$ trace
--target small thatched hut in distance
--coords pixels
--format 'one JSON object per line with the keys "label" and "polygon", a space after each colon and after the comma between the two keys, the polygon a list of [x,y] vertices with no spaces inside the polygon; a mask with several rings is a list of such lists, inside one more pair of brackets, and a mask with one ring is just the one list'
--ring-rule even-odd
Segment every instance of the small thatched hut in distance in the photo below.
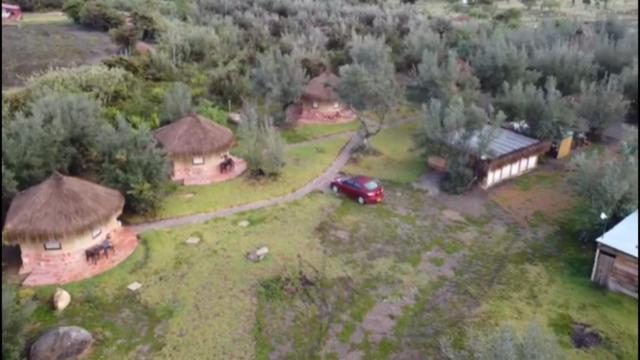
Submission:
{"label": "small thatched hut in distance", "polygon": [[301,99],[301,108],[298,117],[298,122],[303,123],[339,123],[351,121],[355,119],[355,114],[339,102],[339,98],[333,89],[339,82],[341,78],[330,72],[325,72],[310,80],[303,93]]}
{"label": "small thatched hut in distance", "polygon": [[[229,129],[194,113],[190,113],[186,117],[158,129],[153,133],[154,137],[165,150],[172,162],[173,167],[171,179],[184,185],[199,185],[228,180],[241,174],[246,168],[246,164],[242,159],[231,157],[228,153],[235,141],[233,134]],[[220,166],[224,160],[226,155],[233,159],[234,167],[225,173]]]}
{"label": "small thatched hut in distance", "polygon": [[[22,262],[20,274],[29,274],[24,283],[26,285],[38,285],[70,282],[91,276],[114,266],[128,256],[137,246],[136,234],[122,228],[118,218],[121,214],[124,206],[124,197],[117,191],[79,178],[66,176],[56,172],[41,183],[17,194],[13,200],[8,211],[3,232],[3,240],[6,244],[19,246]],[[108,235],[115,252],[111,257],[89,262],[86,256],[86,250],[102,245]]]}

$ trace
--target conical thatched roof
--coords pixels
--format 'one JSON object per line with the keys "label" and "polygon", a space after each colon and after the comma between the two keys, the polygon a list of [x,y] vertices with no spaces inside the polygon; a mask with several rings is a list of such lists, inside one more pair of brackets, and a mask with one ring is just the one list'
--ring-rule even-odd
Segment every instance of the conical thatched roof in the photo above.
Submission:
{"label": "conical thatched roof", "polygon": [[227,128],[217,124],[201,116],[192,113],[182,119],[157,129],[153,134],[155,138],[170,155],[177,156],[186,156],[199,155],[223,152],[229,149],[234,144],[234,137],[232,132]]}
{"label": "conical thatched roof", "polygon": [[333,101],[339,99],[333,90],[333,88],[339,83],[340,79],[338,76],[330,72],[325,72],[310,80],[304,91],[302,96],[306,99],[324,101]]}
{"label": "conical thatched roof", "polygon": [[120,192],[76,177],[65,176],[56,172],[41,183],[17,194],[11,204],[7,214],[4,229],[4,233],[8,242],[27,240],[38,240],[42,241],[76,234],[90,229],[106,221],[113,216],[121,213],[124,205],[124,198]]}

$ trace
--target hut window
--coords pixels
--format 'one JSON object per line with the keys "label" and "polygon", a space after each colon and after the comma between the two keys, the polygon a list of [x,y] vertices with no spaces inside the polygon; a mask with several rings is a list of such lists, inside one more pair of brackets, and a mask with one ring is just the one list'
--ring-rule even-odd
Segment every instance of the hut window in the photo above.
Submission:
{"label": "hut window", "polygon": [[59,241],[55,240],[49,240],[44,243],[44,249],[49,251],[52,250],[58,250],[62,249],[61,243]]}
{"label": "hut window", "polygon": [[195,156],[194,158],[193,156],[192,163],[194,165],[200,165],[204,164],[204,157],[200,156]]}
{"label": "hut window", "polygon": [[97,238],[102,232],[101,228],[97,228],[97,229],[92,230],[91,235],[93,239]]}
{"label": "hut window", "polygon": [[312,104],[312,107],[315,109],[319,108],[318,107],[318,103],[314,101]]}

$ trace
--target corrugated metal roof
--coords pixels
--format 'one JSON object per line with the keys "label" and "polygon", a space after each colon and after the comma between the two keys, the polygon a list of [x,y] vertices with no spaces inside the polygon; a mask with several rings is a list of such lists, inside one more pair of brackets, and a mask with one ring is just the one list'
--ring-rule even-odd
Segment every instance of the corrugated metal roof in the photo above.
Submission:
{"label": "corrugated metal roof", "polygon": [[598,242],[636,258],[638,257],[638,209],[635,212],[628,216],[599,238],[596,240]]}
{"label": "corrugated metal roof", "polygon": [[481,140],[481,136],[489,136],[491,139],[485,154],[477,154],[480,155],[484,155],[490,158],[497,158],[510,153],[533,145],[539,142],[539,141],[506,129],[485,125],[482,130],[472,136],[470,140],[470,146],[474,151],[478,151],[479,143]]}

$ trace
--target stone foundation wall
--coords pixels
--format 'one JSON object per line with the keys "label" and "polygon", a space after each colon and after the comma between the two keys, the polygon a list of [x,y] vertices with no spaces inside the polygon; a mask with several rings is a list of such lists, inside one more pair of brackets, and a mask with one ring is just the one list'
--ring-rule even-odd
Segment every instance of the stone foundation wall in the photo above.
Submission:
{"label": "stone foundation wall", "polygon": [[203,185],[227,180],[240,174],[246,167],[246,163],[241,159],[233,157],[235,164],[234,171],[224,174],[219,171],[219,164],[223,161],[222,154],[215,154],[204,156],[204,163],[200,165],[193,165],[193,157],[185,158],[176,158],[172,159],[173,163],[173,171],[171,179],[176,182],[186,185]]}
{"label": "stone foundation wall", "polygon": [[[61,246],[61,250],[46,250],[43,243],[39,241],[21,241],[20,246],[22,262],[20,273],[22,274],[31,272],[35,266],[42,264],[72,262],[76,261],[80,252],[84,258],[84,250],[102,242],[108,234],[120,228],[120,223],[117,219],[120,214],[117,214],[103,224],[85,232],[74,236],[70,236],[63,239],[54,239],[60,242]],[[100,229],[100,234],[93,238],[92,231]]]}
{"label": "stone foundation wall", "polygon": [[114,267],[124,260],[134,251],[138,244],[137,237],[134,232],[126,228],[120,228],[111,233],[111,241],[114,246],[115,251],[107,257],[102,256],[95,264],[87,261],[83,249],[61,253],[54,255],[33,253],[28,255],[32,265],[26,278],[23,283],[24,286],[35,286],[55,284],[63,284],[80,280],[94,276],[110,269]]}

